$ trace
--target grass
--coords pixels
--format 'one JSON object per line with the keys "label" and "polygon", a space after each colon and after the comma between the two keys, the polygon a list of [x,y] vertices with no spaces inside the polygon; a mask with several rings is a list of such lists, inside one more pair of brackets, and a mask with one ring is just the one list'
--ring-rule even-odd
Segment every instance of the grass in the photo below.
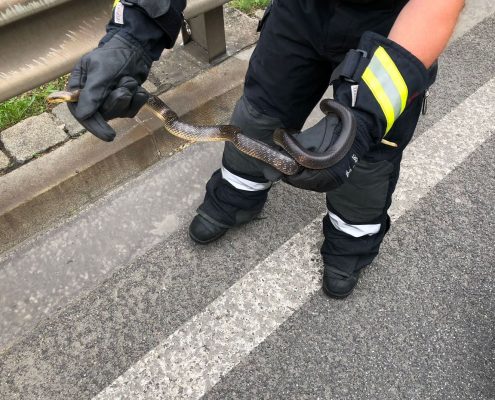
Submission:
{"label": "grass", "polygon": [[1,103],[0,104],[0,131],[1,131],[29,117],[41,114],[49,109],[49,106],[46,101],[46,96],[54,91],[63,90],[69,76],[64,76],[30,91]]}
{"label": "grass", "polygon": [[248,14],[252,14],[255,10],[260,9],[266,8],[267,6],[270,2],[270,0],[233,0],[229,5],[239,10]]}

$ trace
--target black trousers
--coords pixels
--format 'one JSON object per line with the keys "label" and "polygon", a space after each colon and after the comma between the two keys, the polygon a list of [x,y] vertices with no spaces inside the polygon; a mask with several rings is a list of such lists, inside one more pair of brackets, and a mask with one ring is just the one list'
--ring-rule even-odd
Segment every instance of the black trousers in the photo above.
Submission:
{"label": "black trousers", "polygon": [[[243,96],[236,105],[231,123],[242,128],[245,134],[273,145],[272,134],[277,127],[301,129],[307,117],[327,89],[332,71],[343,59],[348,50],[357,47],[361,35],[368,30],[387,36],[405,1],[398,5],[379,8],[327,0],[275,0],[261,21],[261,36],[249,64]],[[327,194],[328,213],[323,220],[323,231],[325,238],[321,251],[325,263],[351,273],[369,264],[378,253],[379,247],[390,225],[387,213],[398,178],[402,152],[411,139],[421,110],[422,95],[402,114],[386,137],[400,146],[395,148],[380,144],[375,146],[363,157],[344,185]],[[270,184],[271,170],[261,162],[245,155],[227,143],[223,154],[223,168],[215,173],[208,183],[205,199],[198,212],[223,226],[230,226],[240,223],[246,215],[253,215],[260,212],[266,200]]]}

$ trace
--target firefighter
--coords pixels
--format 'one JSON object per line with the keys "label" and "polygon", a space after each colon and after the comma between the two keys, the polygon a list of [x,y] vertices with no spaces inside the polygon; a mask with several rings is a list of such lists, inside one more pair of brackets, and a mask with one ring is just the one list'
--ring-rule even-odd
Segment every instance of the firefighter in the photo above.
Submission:
{"label": "firefighter", "polygon": [[[357,124],[356,138],[349,152],[336,165],[324,170],[304,169],[294,176],[284,177],[267,165],[240,152],[231,143],[226,143],[220,169],[215,172],[207,184],[205,197],[189,227],[189,235],[197,243],[206,244],[218,239],[232,227],[249,222],[261,212],[273,182],[281,179],[297,188],[326,193],[327,213],[323,220],[324,241],[321,251],[324,266],[323,289],[329,296],[343,298],[349,295],[357,283],[361,271],[373,261],[390,226],[390,219],[387,214],[398,178],[403,151],[412,138],[429,87],[436,78],[436,61],[448,42],[465,0],[273,0],[260,23],[260,38],[249,63],[243,95],[236,105],[231,121],[249,136],[273,145],[272,134],[278,127],[299,130],[329,85],[333,85],[335,99],[351,109]],[[133,117],[148,97],[140,86],[146,79],[153,61],[157,60],[164,48],[172,47],[180,29],[185,0],[130,0],[115,2],[112,19],[98,48],[83,57],[72,73],[69,83],[69,89],[82,89],[79,102],[69,105],[72,113],[87,129],[105,140],[112,140],[115,133],[106,121],[118,117]],[[304,147],[313,151],[326,151],[339,135],[340,123],[334,115],[328,115],[317,124],[295,136]]]}

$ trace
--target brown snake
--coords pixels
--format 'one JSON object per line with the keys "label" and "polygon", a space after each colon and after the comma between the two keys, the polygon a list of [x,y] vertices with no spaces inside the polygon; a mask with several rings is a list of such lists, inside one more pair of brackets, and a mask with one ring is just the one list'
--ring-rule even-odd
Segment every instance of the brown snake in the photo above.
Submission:
{"label": "brown snake", "polygon": [[[310,152],[299,145],[290,134],[282,129],[278,129],[274,135],[274,142],[283,148],[285,153],[262,142],[248,137],[242,133],[241,129],[232,125],[224,125],[204,126],[188,124],[180,120],[176,113],[172,110],[160,99],[156,96],[150,95],[144,106],[163,122],[164,128],[171,134],[190,142],[229,141],[240,151],[270,165],[285,175],[293,175],[299,171],[302,166],[313,169],[324,169],[338,162],[347,152],[354,139],[355,131],[352,116],[348,110],[332,100],[324,100],[320,106],[325,113],[334,112],[341,118],[343,128],[339,137],[330,150],[322,154]],[[79,98],[79,91],[59,91],[49,95],[47,99],[50,103],[77,102]]]}

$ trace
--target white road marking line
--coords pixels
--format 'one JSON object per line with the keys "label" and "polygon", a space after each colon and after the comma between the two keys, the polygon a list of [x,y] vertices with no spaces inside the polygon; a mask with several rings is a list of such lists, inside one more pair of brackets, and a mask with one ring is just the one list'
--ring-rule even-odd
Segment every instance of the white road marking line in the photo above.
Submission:
{"label": "white road marking line", "polygon": [[[201,313],[195,316],[145,356],[95,397],[101,400],[105,399],[128,398],[197,399],[203,395],[307,301],[320,287],[320,260],[316,242],[320,237],[320,219],[318,218],[293,237],[215,300]],[[393,219],[397,219],[407,211],[493,134],[493,120],[495,116],[495,79],[492,79],[433,127],[412,143],[405,153],[401,182],[397,189],[396,198],[391,214]]]}
{"label": "white road marking line", "polygon": [[490,137],[495,130],[494,122],[495,112],[495,77],[480,88],[429,130],[415,140],[404,152],[404,158],[401,165],[401,176],[394,197],[394,202],[391,208],[390,213],[392,220],[399,218],[403,213],[427,194],[430,190]]}

